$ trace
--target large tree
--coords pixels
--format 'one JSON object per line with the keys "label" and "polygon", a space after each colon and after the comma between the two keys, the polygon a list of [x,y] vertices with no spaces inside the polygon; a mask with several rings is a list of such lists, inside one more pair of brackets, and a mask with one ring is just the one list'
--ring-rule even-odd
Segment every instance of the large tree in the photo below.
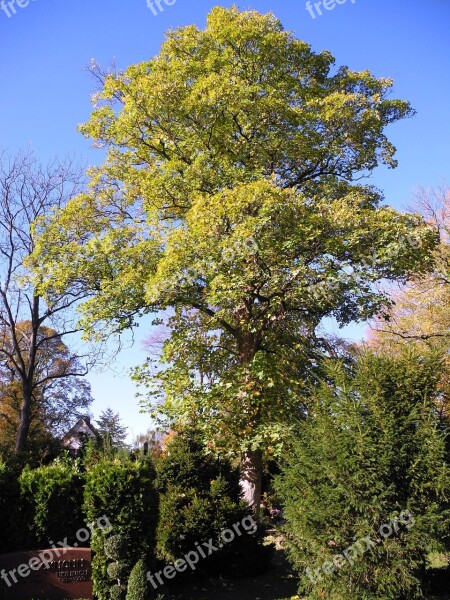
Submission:
{"label": "large tree", "polygon": [[303,411],[298,392],[322,345],[317,330],[324,316],[335,316],[341,324],[371,316],[388,300],[373,285],[381,279],[405,279],[414,270],[425,270],[436,236],[416,215],[402,215],[382,205],[380,192],[357,181],[381,163],[395,167],[394,148],[384,134],[385,126],[413,113],[407,102],[389,98],[393,82],[335,66],[330,52],[316,53],[284,29],[275,16],[215,7],[209,15],[205,30],[192,25],[169,32],[158,56],[119,73],[97,74],[104,88],[94,97],[95,107],[89,122],[81,127],[81,132],[107,148],[107,159],[102,167],[91,169],[91,191],[73,199],[50,223],[43,223],[35,259],[46,288],[53,291],[82,290],[92,296],[82,307],[85,330],[98,337],[133,326],[138,314],[168,310],[169,335],[164,347],[162,381],[166,412],[177,421],[191,421],[204,430],[211,446],[241,455],[242,478],[247,500],[257,508],[259,504],[263,452],[275,450],[289,421]]}
{"label": "large tree", "polygon": [[[20,417],[17,425],[15,449],[17,453],[25,450],[33,416],[34,405],[39,397],[43,403],[39,411],[49,413],[45,405],[51,394],[50,389],[56,380],[84,376],[87,371],[86,363],[79,353],[67,351],[66,345],[61,351],[62,338],[76,332],[70,309],[84,296],[72,290],[50,295],[45,302],[31,279],[26,260],[35,250],[35,238],[32,227],[34,220],[62,207],[71,196],[80,191],[83,178],[79,170],[69,161],[54,161],[46,167],[41,167],[31,153],[20,153],[15,156],[8,156],[4,151],[0,156],[0,367],[14,383],[20,405]],[[42,360],[54,351],[54,360]]]}

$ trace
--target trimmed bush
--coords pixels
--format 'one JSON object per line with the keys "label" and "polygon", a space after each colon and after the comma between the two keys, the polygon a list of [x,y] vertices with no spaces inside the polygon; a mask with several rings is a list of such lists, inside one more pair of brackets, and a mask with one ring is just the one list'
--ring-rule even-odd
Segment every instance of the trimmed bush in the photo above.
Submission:
{"label": "trimmed bush", "polygon": [[[100,600],[108,600],[113,596],[122,600],[125,596],[127,582],[132,566],[142,557],[152,558],[154,552],[155,540],[155,532],[158,516],[158,498],[154,486],[155,470],[149,459],[133,461],[125,457],[117,457],[113,459],[103,459],[87,470],[84,504],[88,522],[95,521],[104,515],[108,518],[112,528],[110,537],[105,531],[99,529],[93,530],[91,546],[94,552],[92,567],[93,572],[94,592]],[[115,577],[120,572],[122,578]]]}
{"label": "trimmed bush", "polygon": [[439,356],[423,357],[408,352],[395,358],[368,354],[361,356],[352,374],[339,362],[330,362],[326,379],[316,389],[308,411],[309,419],[301,425],[287,457],[283,474],[277,479],[276,488],[285,505],[287,543],[290,560],[300,575],[300,594],[311,600],[330,598],[337,600],[413,599],[421,597],[422,581],[428,553],[432,550],[448,550],[449,517],[448,494],[450,481],[444,434],[441,430],[435,403],[438,398],[438,383],[441,367]]}
{"label": "trimmed bush", "polygon": [[146,575],[149,569],[144,559],[140,559],[133,568],[129,579],[126,600],[153,600],[155,596],[154,591],[151,585],[147,580]]}
{"label": "trimmed bush", "polygon": [[[270,552],[263,547],[248,505],[242,500],[238,472],[228,461],[218,460],[206,455],[196,432],[186,432],[175,436],[168,449],[168,455],[158,463],[158,473],[157,482],[161,493],[160,502],[160,517],[157,533],[157,557],[167,563],[172,563],[197,548],[210,540],[218,550],[210,554],[208,548],[196,567],[196,574],[209,575],[225,575],[250,574],[266,568]],[[234,532],[234,539],[228,543],[222,539],[221,534],[228,529]],[[232,527],[240,525],[240,536]],[[241,524],[245,520],[247,531]]]}
{"label": "trimmed bush", "polygon": [[127,563],[122,562],[118,559],[114,559],[117,561],[109,564],[107,568],[107,572],[109,577],[114,580],[118,580],[118,581],[122,580],[126,577],[127,573],[129,567]]}
{"label": "trimmed bush", "polygon": [[130,544],[130,540],[127,536],[118,534],[120,535],[113,535],[107,538],[106,538],[104,546],[106,556],[110,558],[115,561],[123,559],[127,552]]}
{"label": "trimmed bush", "polygon": [[[76,533],[86,525],[82,508],[83,502],[83,496],[84,476],[80,469],[78,461],[63,457],[55,460],[52,464],[33,469],[25,467],[20,476],[20,483],[23,506],[31,537],[30,541],[33,546],[42,548],[49,546],[50,541],[56,543],[66,540],[68,544],[81,543],[77,540]],[[89,540],[84,544],[89,546]]]}
{"label": "trimmed bush", "polygon": [[112,561],[107,566],[106,571],[110,581],[110,596],[120,600],[125,600],[126,588],[125,582],[130,572],[130,565],[129,560],[131,549],[131,541],[127,536],[118,534],[105,539],[104,548],[106,557]]}
{"label": "trimmed bush", "polygon": [[126,586],[118,584],[114,584],[110,589],[109,596],[109,600],[124,600],[127,589]]}

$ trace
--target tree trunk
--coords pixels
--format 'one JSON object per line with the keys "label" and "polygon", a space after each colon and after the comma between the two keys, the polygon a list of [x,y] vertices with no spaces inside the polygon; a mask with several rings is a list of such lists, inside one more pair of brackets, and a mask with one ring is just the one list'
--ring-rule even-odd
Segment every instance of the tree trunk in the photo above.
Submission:
{"label": "tree trunk", "polygon": [[[262,450],[247,450],[241,455],[240,472],[240,483],[243,493],[244,498],[252,509],[254,513],[256,520],[259,521],[262,486],[262,475],[263,471],[262,462]],[[259,343],[258,336],[254,333],[250,331],[250,328],[245,328],[243,333],[238,337],[238,348],[241,364],[248,369],[257,352]],[[258,406],[256,413],[251,419],[251,424],[253,428],[259,423],[260,417],[260,406]],[[251,310],[247,305],[243,316],[247,321],[250,316]],[[249,370],[245,383],[249,384],[251,375]]]}
{"label": "tree trunk", "polygon": [[251,507],[256,517],[259,522],[262,485],[262,476],[263,472],[262,463],[262,450],[244,452],[241,458],[240,471],[240,483],[245,499]]}
{"label": "tree trunk", "polygon": [[21,410],[20,421],[16,441],[15,453],[19,454],[25,450],[26,448],[28,437],[31,421],[31,400],[32,395],[30,391],[26,389],[23,389],[23,401]]}

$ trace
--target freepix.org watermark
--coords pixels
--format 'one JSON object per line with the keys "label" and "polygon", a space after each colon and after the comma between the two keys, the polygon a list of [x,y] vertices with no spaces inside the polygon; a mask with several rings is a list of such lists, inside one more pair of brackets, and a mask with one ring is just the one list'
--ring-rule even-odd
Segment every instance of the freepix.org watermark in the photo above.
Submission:
{"label": "freepix.org watermark", "polygon": [[9,587],[18,582],[18,578],[25,578],[29,576],[32,571],[38,571],[42,569],[49,569],[52,562],[63,554],[66,549],[79,547],[79,543],[84,543],[88,541],[92,532],[96,528],[101,530],[106,534],[112,532],[112,526],[108,518],[104,515],[86,527],[81,529],[76,532],[76,537],[78,541],[70,545],[68,542],[67,537],[62,541],[56,543],[49,541],[52,549],[44,550],[37,556],[33,557],[26,563],[22,563],[17,567],[8,572],[4,569],[0,572],[0,577],[6,584]]}
{"label": "freepix.org watermark", "polygon": [[352,566],[356,560],[362,557],[367,551],[371,551],[379,545],[386,539],[399,532],[402,526],[408,531],[414,526],[415,522],[414,515],[408,510],[404,510],[397,516],[392,517],[389,522],[382,525],[378,530],[378,534],[374,536],[374,539],[369,535],[356,541],[340,554],[336,554],[331,561],[324,562],[321,567],[315,569],[307,568],[306,575],[314,585],[318,582],[323,580],[324,575],[330,576],[347,566]]}
{"label": "freepix.org watermark", "polygon": [[319,0],[316,2],[312,2],[308,0],[306,4],[306,9],[314,20],[318,16],[323,16],[322,8],[328,11],[332,10],[338,5],[342,5],[348,2],[355,4],[357,0]]}
{"label": "freepix.org watermark", "polygon": [[154,16],[156,16],[164,11],[164,5],[169,7],[173,6],[176,2],[178,0],[147,0],[147,6],[152,12]]}
{"label": "freepix.org watermark", "polygon": [[[361,261],[360,268],[374,269],[379,264],[383,264],[387,256],[393,260],[397,258],[401,250],[407,248],[408,246],[416,249],[421,247],[422,243],[421,240],[416,238],[412,234],[405,237],[399,236],[398,240],[399,246],[386,251],[381,259],[374,249],[371,255]],[[311,284],[308,288],[309,295],[317,301],[327,301],[328,298],[332,298],[334,294],[339,294],[343,286],[349,283],[351,275],[347,274],[347,279],[326,279],[319,283]]]}
{"label": "freepix.org watermark", "polygon": [[[242,521],[233,525],[232,528],[221,531],[221,541],[215,545],[212,538],[207,542],[200,543],[196,542],[195,545],[196,549],[189,552],[172,564],[167,566],[162,570],[154,574],[149,571],[147,574],[147,579],[152,585],[155,590],[160,586],[164,585],[163,576],[169,580],[173,579],[177,574],[186,571],[189,567],[192,571],[196,570],[196,565],[200,562],[200,558],[204,559],[223,548],[223,546],[232,542],[236,537],[240,537],[245,533],[251,535],[257,532],[257,524],[252,516],[246,516]],[[241,531],[241,525],[243,530]]]}
{"label": "freepix.org watermark", "polygon": [[10,18],[16,14],[17,14],[17,8],[23,9],[29,6],[30,2],[33,2],[37,0],[0,0],[0,9],[5,13],[8,18]]}

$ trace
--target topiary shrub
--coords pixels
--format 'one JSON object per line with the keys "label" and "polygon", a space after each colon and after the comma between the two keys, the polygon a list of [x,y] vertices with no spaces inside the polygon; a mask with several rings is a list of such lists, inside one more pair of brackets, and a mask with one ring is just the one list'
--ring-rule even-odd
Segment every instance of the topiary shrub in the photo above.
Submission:
{"label": "topiary shrub", "polygon": [[[85,527],[84,513],[82,509],[83,499],[84,476],[80,469],[79,462],[67,457],[63,457],[55,460],[52,464],[34,469],[25,467],[20,476],[20,487],[25,516],[31,534],[30,543],[36,547],[48,547],[50,542],[57,543],[66,540],[68,544],[83,544],[77,537],[77,532]],[[89,542],[84,539],[84,545],[88,546]]]}
{"label": "topiary shrub", "polygon": [[145,560],[141,559],[135,565],[132,570],[129,578],[127,591],[126,600],[153,600],[155,597],[154,591],[151,585],[147,580],[147,572],[149,571],[148,566]]}
{"label": "topiary shrub", "polygon": [[92,564],[94,591],[99,600],[109,600],[111,593],[117,598],[124,598],[128,579],[132,567],[142,556],[153,557],[155,542],[155,532],[158,516],[158,497],[154,486],[155,470],[150,460],[146,459],[131,461],[128,457],[119,456],[113,459],[104,459],[89,467],[86,474],[86,483],[84,499],[84,509],[89,522],[95,521],[105,515],[108,519],[111,526],[111,534],[101,529],[93,529],[91,546],[94,552]]}
{"label": "topiary shrub", "polygon": [[104,543],[104,549],[107,559],[112,560],[107,565],[106,571],[108,576],[111,581],[110,595],[115,598],[125,600],[126,588],[125,582],[130,572],[130,564],[129,560],[131,552],[131,541],[126,535],[118,535],[114,535],[106,539]]}
{"label": "topiary shrub", "polygon": [[106,555],[113,560],[117,561],[123,559],[127,553],[131,542],[128,536],[121,534],[115,535],[115,534],[105,539],[104,547]]}
{"label": "topiary shrub", "polygon": [[127,589],[126,585],[115,584],[111,586],[109,593],[109,600],[124,600]]}
{"label": "topiary shrub", "polygon": [[[173,563],[190,552],[198,551],[200,558],[195,567],[195,573],[205,575],[249,574],[266,568],[270,552],[262,546],[261,537],[256,531],[256,526],[248,506],[242,499],[238,471],[227,461],[215,459],[205,453],[204,448],[196,432],[185,432],[176,436],[169,445],[167,456],[159,462],[157,482],[160,493],[160,516],[157,532],[157,557],[165,563]],[[205,556],[200,552],[210,540],[216,550],[212,553],[206,547]],[[231,541],[224,541],[222,535],[225,530],[230,530],[228,537]],[[186,570],[181,576],[189,575],[193,570]]]}
{"label": "topiary shrub", "polygon": [[311,600],[330,598],[337,600],[413,599],[422,597],[422,580],[428,553],[432,550],[448,550],[449,519],[448,492],[450,485],[448,458],[445,445],[445,434],[441,431],[435,403],[439,396],[438,383],[441,370],[440,360],[435,356],[426,358],[407,352],[396,357],[367,354],[360,357],[351,373],[340,362],[331,362],[325,379],[316,389],[308,411],[310,417],[300,426],[275,487],[285,504],[287,544],[290,560],[300,575],[300,594]]}
{"label": "topiary shrub", "polygon": [[[111,579],[121,581],[126,577],[129,567],[129,565],[125,562],[123,562],[119,559],[112,559],[116,561],[111,563],[110,563],[107,568],[108,575]],[[109,555],[110,559],[112,557]]]}

